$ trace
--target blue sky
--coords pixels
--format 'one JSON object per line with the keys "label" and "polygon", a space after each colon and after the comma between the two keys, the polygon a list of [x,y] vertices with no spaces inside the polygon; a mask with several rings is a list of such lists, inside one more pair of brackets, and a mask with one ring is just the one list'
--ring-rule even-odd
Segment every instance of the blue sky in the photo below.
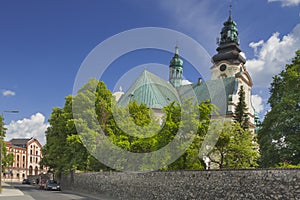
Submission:
{"label": "blue sky", "polygon": [[[44,130],[53,107],[57,106],[62,107],[64,103],[64,97],[72,93],[74,81],[78,70],[86,57],[98,44],[118,33],[135,28],[148,27],[159,27],[171,29],[185,34],[196,40],[212,57],[216,52],[216,40],[222,27],[223,22],[228,18],[230,0],[131,0],[87,0],[53,0],[49,1],[31,0],[0,0],[0,92],[0,111],[9,110],[19,110],[19,114],[4,113],[6,125],[8,124],[7,139],[14,137],[36,137],[44,144]],[[254,81],[253,96],[254,104],[262,117],[269,108],[266,104],[269,95],[268,90],[273,75],[278,74],[293,57],[295,50],[300,48],[300,0],[232,0],[233,10],[232,15],[239,29],[240,47],[247,57],[246,66]],[[113,90],[116,83],[122,74],[134,66],[153,62],[167,65],[172,55],[171,53],[151,50],[133,52],[113,62],[111,70],[107,70],[105,78],[109,89]],[[184,72],[185,77],[191,81],[197,81],[193,71],[187,68]],[[174,46],[170,46],[170,51],[174,49],[176,42],[174,40]],[[207,70],[210,66],[202,66]],[[122,65],[122,69],[117,68]]]}

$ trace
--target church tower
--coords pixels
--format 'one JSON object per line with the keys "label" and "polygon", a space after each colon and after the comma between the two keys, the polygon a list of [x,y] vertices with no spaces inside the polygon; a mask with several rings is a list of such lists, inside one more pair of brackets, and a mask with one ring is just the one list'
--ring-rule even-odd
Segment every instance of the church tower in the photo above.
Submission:
{"label": "church tower", "polygon": [[177,45],[175,48],[175,53],[173,57],[170,62],[169,69],[169,82],[176,88],[181,86],[182,84],[183,65],[183,61],[180,59],[179,54],[179,49]]}
{"label": "church tower", "polygon": [[218,45],[217,49],[217,54],[212,57],[212,61],[213,65],[211,68],[211,80],[224,79],[231,78],[235,78],[235,84],[236,82],[235,91],[229,98],[228,101],[228,109],[229,113],[234,113],[238,100],[239,94],[238,96],[239,89],[243,86],[245,93],[245,101],[248,108],[248,112],[251,124],[251,127],[254,127],[254,109],[251,102],[251,91],[253,83],[250,74],[247,72],[245,64],[246,63],[246,59],[242,53],[241,49],[239,47],[240,42],[238,36],[238,31],[236,22],[232,18],[231,5],[228,19],[223,23],[223,27],[220,33],[220,38],[217,43]]}
{"label": "church tower", "polygon": [[227,21],[223,23],[223,27],[220,33],[222,37],[218,41],[218,48],[216,49],[218,53],[212,57],[213,66],[211,68],[211,79],[214,80],[219,78],[234,77],[238,72],[245,71],[244,65],[246,61],[245,57],[241,53],[239,46],[238,30],[236,26],[236,22],[232,20],[231,9],[230,10],[229,17]]}

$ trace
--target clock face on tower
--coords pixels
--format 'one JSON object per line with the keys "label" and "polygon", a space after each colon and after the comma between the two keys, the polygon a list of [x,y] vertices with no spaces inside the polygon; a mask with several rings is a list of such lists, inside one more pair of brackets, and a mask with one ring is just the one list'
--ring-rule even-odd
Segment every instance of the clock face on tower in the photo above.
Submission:
{"label": "clock face on tower", "polygon": [[223,63],[220,67],[220,71],[222,71],[222,72],[226,70],[227,66],[224,64]]}

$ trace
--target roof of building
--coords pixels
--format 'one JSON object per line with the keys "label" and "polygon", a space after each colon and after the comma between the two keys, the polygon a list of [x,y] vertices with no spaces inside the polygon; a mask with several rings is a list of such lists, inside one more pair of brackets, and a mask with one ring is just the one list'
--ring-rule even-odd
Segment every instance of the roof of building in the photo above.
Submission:
{"label": "roof of building", "polygon": [[25,148],[27,143],[27,142],[31,140],[33,138],[17,138],[15,139],[16,138],[12,139],[9,141],[13,144],[11,145],[18,146],[24,146],[25,144]]}
{"label": "roof of building", "polygon": [[150,72],[144,69],[144,72],[140,75],[132,86],[128,90],[120,99],[118,103],[121,106],[125,106],[131,101],[135,101],[146,104],[148,108],[161,109],[174,101],[181,102],[185,99],[193,98],[197,97],[198,103],[208,100],[213,104],[217,106],[218,110],[218,114],[222,115],[227,114],[228,110],[228,104],[230,100],[230,96],[235,93],[237,89],[236,86],[237,85],[236,80],[234,77],[212,80],[198,84],[184,85],[175,89],[171,84]]}
{"label": "roof of building", "polygon": [[224,22],[223,27],[221,31],[221,36],[217,50],[218,53],[212,57],[213,62],[216,63],[226,60],[232,63],[238,64],[241,63],[245,64],[246,63],[246,59],[240,54],[241,50],[240,51],[239,44],[238,31],[236,22],[232,20],[231,14],[231,10],[230,13],[228,20]]}
{"label": "roof of building", "polygon": [[143,72],[137,79],[134,83],[120,99],[118,104],[122,106],[126,106],[130,101],[137,101],[138,103],[142,103],[146,104],[148,108],[160,109],[174,101],[180,101],[180,98],[178,97],[176,89],[168,82],[164,80],[150,72],[145,69]]}
{"label": "roof of building", "polygon": [[183,64],[183,62],[179,55],[179,48],[177,45],[175,48],[175,53],[173,57],[170,62],[170,66],[175,67],[175,68],[180,67],[180,68],[184,66],[182,66]]}
{"label": "roof of building", "polygon": [[182,86],[178,89],[179,95],[186,98],[197,97],[198,104],[199,103],[208,100],[218,108],[218,114],[222,115],[227,114],[228,110],[228,104],[230,100],[230,96],[236,92],[236,79],[233,77],[229,77],[231,78],[226,78],[207,81],[208,82],[203,82],[199,84],[195,84]]}

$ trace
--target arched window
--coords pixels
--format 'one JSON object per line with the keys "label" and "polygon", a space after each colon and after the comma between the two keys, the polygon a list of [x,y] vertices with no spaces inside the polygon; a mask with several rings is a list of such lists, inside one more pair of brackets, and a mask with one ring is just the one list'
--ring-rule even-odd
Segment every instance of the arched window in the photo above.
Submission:
{"label": "arched window", "polygon": [[38,175],[38,167],[36,165],[35,170],[34,174],[35,173],[34,175]]}
{"label": "arched window", "polygon": [[33,172],[33,167],[31,165],[29,168],[29,175],[34,175],[32,174]]}

